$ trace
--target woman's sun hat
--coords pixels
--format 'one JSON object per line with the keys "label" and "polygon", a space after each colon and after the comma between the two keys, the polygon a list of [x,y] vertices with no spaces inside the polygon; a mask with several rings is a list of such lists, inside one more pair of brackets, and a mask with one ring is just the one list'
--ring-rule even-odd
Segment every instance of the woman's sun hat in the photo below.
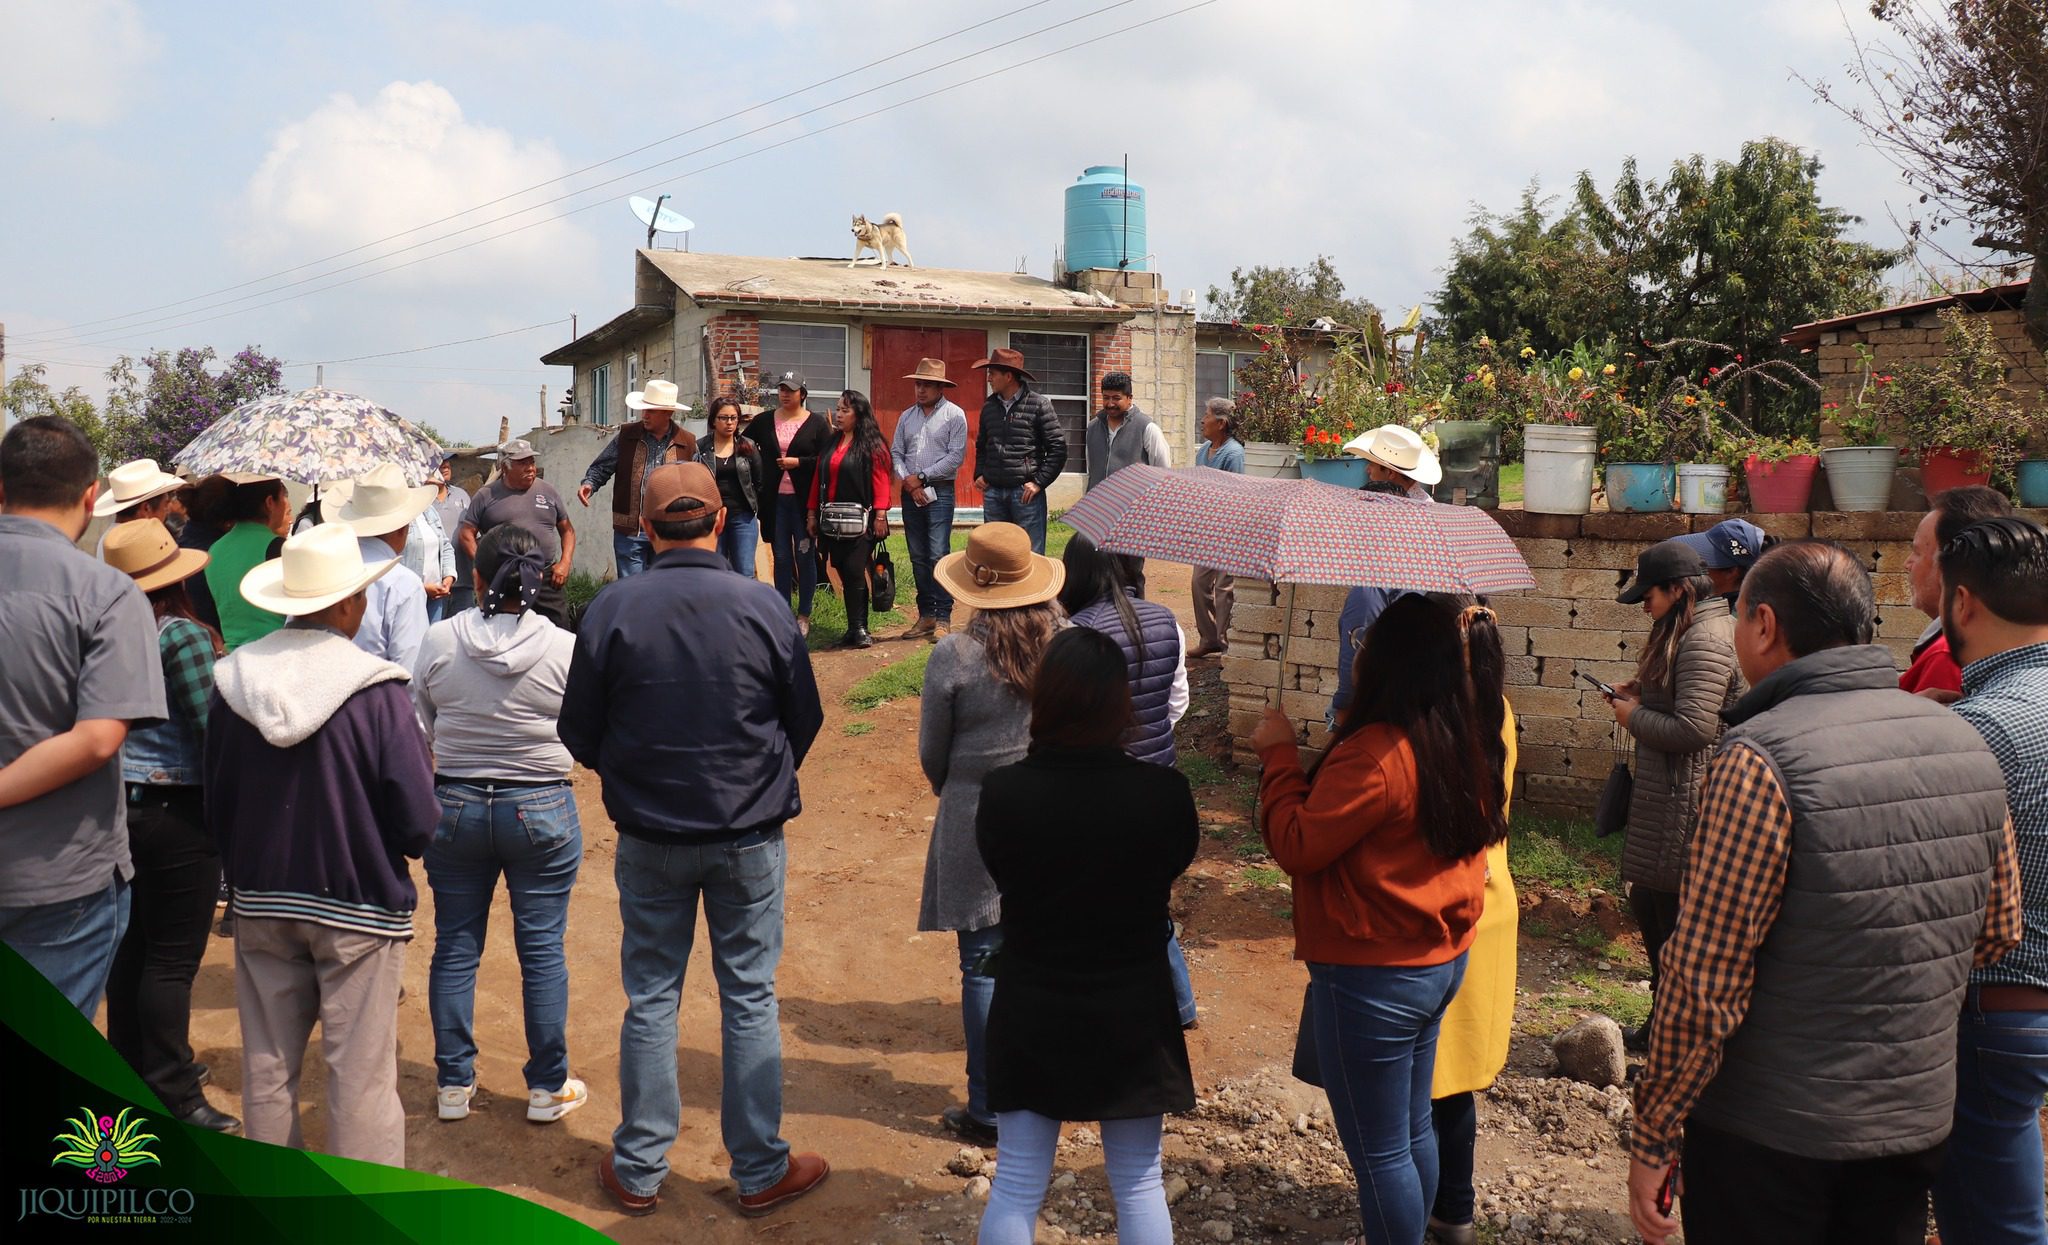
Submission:
{"label": "woman's sun hat", "polygon": [[1434,486],[1442,480],[1442,470],[1436,455],[1429,450],[1419,434],[1408,428],[1398,425],[1386,425],[1361,435],[1344,446],[1345,452],[1396,471],[1425,486]]}
{"label": "woman's sun hat", "polygon": [[321,512],[325,522],[343,524],[361,536],[377,536],[403,528],[435,501],[439,491],[438,484],[408,485],[402,471],[394,464],[380,463],[362,476],[328,487],[321,501]]}
{"label": "woman's sun hat", "polygon": [[162,521],[154,517],[119,524],[108,530],[102,550],[102,558],[108,565],[130,576],[145,594],[189,578],[202,570],[211,558],[206,551],[180,548]]}
{"label": "woman's sun hat", "polygon": [[239,585],[242,598],[258,608],[286,616],[299,616],[318,612],[357,593],[398,564],[396,557],[364,564],[355,532],[343,523],[325,523],[285,539],[281,557],[259,564],[246,574]]}
{"label": "woman's sun hat", "polygon": [[965,550],[944,556],[936,565],[933,572],[955,599],[975,609],[1003,609],[1043,603],[1055,597],[1065,582],[1064,564],[1032,552],[1029,534],[1015,523],[984,523],[971,532]]}
{"label": "woman's sun hat", "polygon": [[188,486],[188,482],[178,476],[161,471],[154,459],[138,459],[118,466],[108,473],[108,487],[95,502],[93,513],[95,517],[110,517],[127,508]]}

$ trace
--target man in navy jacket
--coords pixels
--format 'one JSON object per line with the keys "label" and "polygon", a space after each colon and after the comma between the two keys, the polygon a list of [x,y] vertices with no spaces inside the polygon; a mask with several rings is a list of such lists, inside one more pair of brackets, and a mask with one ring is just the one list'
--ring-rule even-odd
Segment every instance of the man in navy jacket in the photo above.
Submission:
{"label": "man in navy jacket", "polygon": [[786,601],[767,585],[732,573],[715,548],[726,515],[713,476],[695,462],[657,467],[646,479],[640,520],[656,554],[645,572],[611,585],[589,605],[581,623],[559,719],[559,735],[575,759],[599,773],[606,808],[619,832],[615,867],[623,923],[622,980],[629,1001],[621,1032],[621,1123],[598,1169],[599,1182],[628,1214],[652,1214],[679,1126],[676,1048],[679,998],[702,898],[723,1014],[723,1131],[742,1214],[761,1214],[818,1186],[830,1169],[816,1154],[794,1154],[781,1135],[781,1051],[774,977],[783,941],[785,822],[801,811],[796,773],[824,720],[807,649]]}

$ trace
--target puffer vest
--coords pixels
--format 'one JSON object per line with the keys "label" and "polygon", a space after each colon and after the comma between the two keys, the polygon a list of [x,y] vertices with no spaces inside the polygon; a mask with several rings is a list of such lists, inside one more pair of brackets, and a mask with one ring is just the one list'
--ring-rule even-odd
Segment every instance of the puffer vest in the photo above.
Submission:
{"label": "puffer vest", "polygon": [[1089,422],[1086,431],[1086,452],[1087,486],[1092,488],[1108,475],[1137,462],[1142,454],[1147,430],[1154,421],[1134,406],[1124,417],[1112,442],[1107,418],[1099,414]]}
{"label": "puffer vest", "polygon": [[1794,661],[1761,682],[1731,710],[1722,748],[1751,747],[1772,766],[1792,811],[1791,851],[1779,915],[1756,952],[1754,989],[1746,1017],[1724,1048],[1722,1066],[1699,1100],[1692,1118],[1772,1148],[1830,1162],[1916,1153],[1938,1145],[1951,1131],[1957,1024],[2006,818],[2005,785],[1996,759],[1969,724],[1942,706],[1900,690],[1888,650],[1867,645],[1825,650]]}
{"label": "puffer vest", "polygon": [[[620,427],[612,495],[613,525],[615,532],[636,535],[640,532],[641,494],[649,445],[645,425],[636,421]],[[677,463],[695,460],[698,452],[697,438],[678,423],[667,452],[667,462]]]}
{"label": "puffer vest", "polygon": [[1140,662],[1137,646],[1127,634],[1114,603],[1106,597],[1074,614],[1073,624],[1095,630],[1113,639],[1124,653],[1133,701],[1134,722],[1124,741],[1125,750],[1139,760],[1169,766],[1177,763],[1173,726],[1169,718],[1169,699],[1182,641],[1177,621],[1168,608],[1139,598],[1132,601],[1144,647],[1144,660]]}

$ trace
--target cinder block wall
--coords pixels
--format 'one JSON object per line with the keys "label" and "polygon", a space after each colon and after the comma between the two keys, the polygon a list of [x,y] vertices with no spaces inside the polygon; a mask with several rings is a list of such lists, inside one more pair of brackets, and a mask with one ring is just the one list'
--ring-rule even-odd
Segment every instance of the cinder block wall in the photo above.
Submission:
{"label": "cinder block wall", "polygon": [[[1603,699],[1577,677],[1581,671],[1611,684],[1633,677],[1650,621],[1639,606],[1621,606],[1613,598],[1644,546],[1687,531],[1704,531],[1726,516],[1603,514],[1557,517],[1504,509],[1493,513],[1527,559],[1536,582],[1535,591],[1494,597],[1507,653],[1508,694],[1519,724],[1519,760],[1515,797],[1518,810],[1578,816],[1590,814],[1613,758],[1613,716]],[[1336,685],[1339,616],[1346,588],[1272,585],[1239,579],[1223,675],[1230,692],[1229,722],[1238,761],[1256,763],[1246,740],[1278,689],[1280,708],[1295,722],[1303,747],[1319,751],[1328,739],[1323,717]],[[1913,608],[1904,566],[1921,512],[1742,515],[1783,540],[1811,536],[1840,542],[1871,572],[1880,613],[1879,638],[1903,665],[1928,619]],[[2034,519],[2048,523],[2048,512],[2032,511]]]}

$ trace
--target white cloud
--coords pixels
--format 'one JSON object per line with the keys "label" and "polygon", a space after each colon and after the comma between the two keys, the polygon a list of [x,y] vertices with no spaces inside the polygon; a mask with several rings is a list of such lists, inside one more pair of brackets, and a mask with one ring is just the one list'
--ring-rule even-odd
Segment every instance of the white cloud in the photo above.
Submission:
{"label": "white cloud", "polygon": [[144,66],[158,55],[160,40],[144,23],[140,9],[130,0],[67,0],[63,3],[13,3],[0,5],[0,48],[6,49],[6,66],[0,73],[0,104],[30,120],[103,126],[119,118],[133,99]]}

